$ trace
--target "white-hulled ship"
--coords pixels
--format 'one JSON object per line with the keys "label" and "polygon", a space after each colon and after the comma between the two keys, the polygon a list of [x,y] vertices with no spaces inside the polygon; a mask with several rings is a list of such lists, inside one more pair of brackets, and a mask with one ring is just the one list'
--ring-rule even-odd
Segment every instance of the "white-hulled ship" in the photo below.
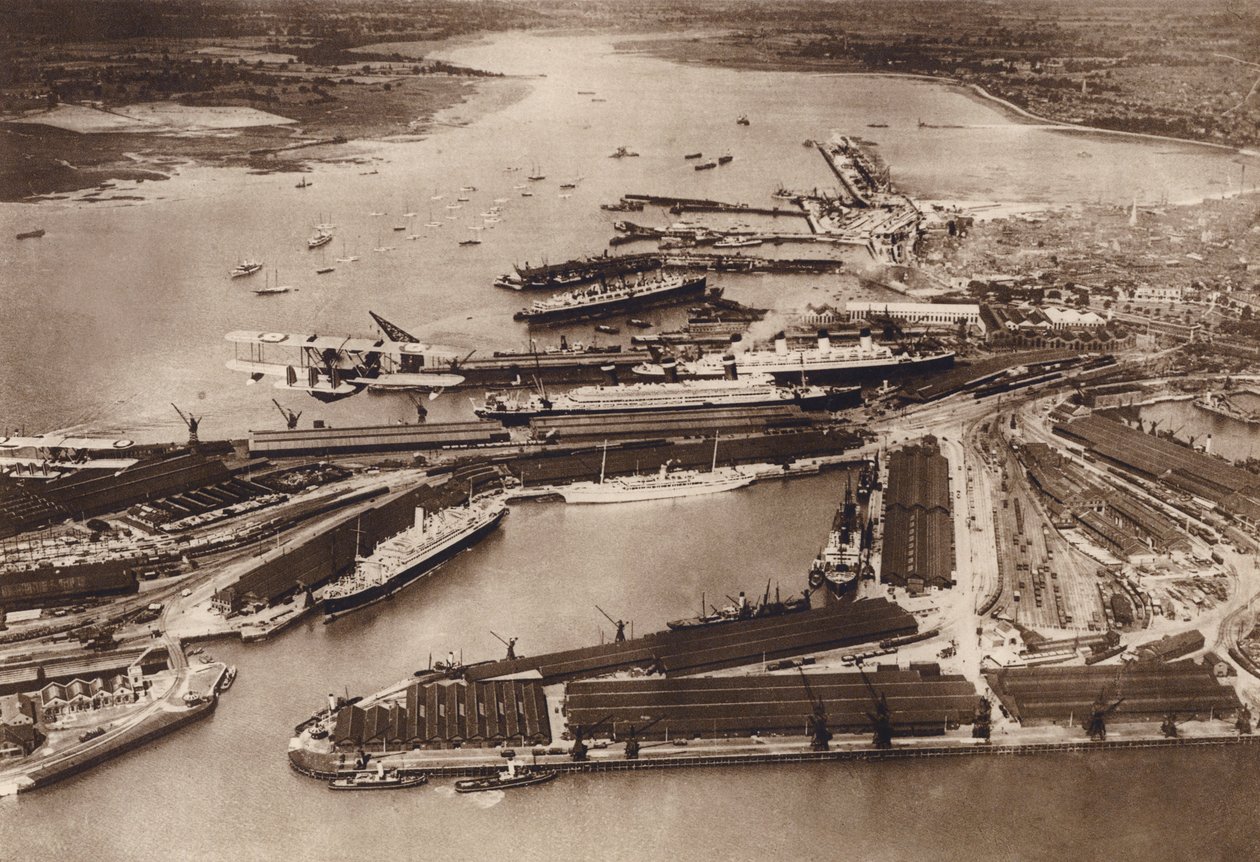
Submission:
{"label": "white-hulled ship", "polygon": [[371,555],[357,559],[354,571],[325,587],[321,602],[326,621],[393,595],[413,581],[477,542],[496,527],[509,510],[501,497],[489,497],[463,507],[444,509],[431,514],[417,507],[413,526],[379,544]]}
{"label": "white-hulled ship", "polygon": [[645,278],[632,282],[600,283],[533,302],[530,306],[514,314],[514,319],[537,323],[578,320],[608,316],[625,310],[696,298],[704,295],[707,284],[705,276],[665,274],[652,278]]}
{"label": "white-hulled ship", "polygon": [[[862,329],[857,344],[839,345],[832,343],[826,330],[819,330],[817,345],[806,349],[789,349],[785,334],[780,331],[775,337],[773,350],[743,350],[739,334],[732,335],[730,355],[734,355],[739,374],[768,374],[778,379],[855,380],[952,366],[955,355],[953,351],[939,351],[927,354],[908,351],[898,353],[886,345],[874,344],[869,329]],[[694,361],[678,364],[678,375],[685,378],[720,378],[726,373],[722,353],[709,353]],[[661,363],[635,365],[634,373],[647,378],[664,378],[670,373]]]}
{"label": "white-hulled ship", "polygon": [[549,396],[545,391],[502,391],[489,393],[483,406],[474,411],[479,417],[496,420],[506,425],[524,425],[534,417],[598,413],[632,413],[642,411],[665,411],[730,407],[755,407],[795,403],[807,410],[833,410],[860,403],[860,387],[779,386],[767,375],[740,378],[735,376],[733,357],[727,356],[728,377],[720,380],[697,379],[680,381],[620,384],[616,380],[615,365],[604,366],[604,370],[613,380],[612,384],[579,387],[562,394]]}
{"label": "white-hulled ship", "polygon": [[713,464],[708,472],[689,470],[670,470],[667,462],[654,474],[605,478],[606,446],[599,482],[578,482],[559,487],[557,491],[567,503],[581,504],[633,502],[695,496],[737,489],[755,482],[755,476],[736,467],[716,467],[717,439],[715,435]]}
{"label": "white-hulled ship", "polygon": [[261,262],[250,260],[244,260],[231,270],[230,275],[233,278],[245,277],[253,274],[261,270],[264,266]]}

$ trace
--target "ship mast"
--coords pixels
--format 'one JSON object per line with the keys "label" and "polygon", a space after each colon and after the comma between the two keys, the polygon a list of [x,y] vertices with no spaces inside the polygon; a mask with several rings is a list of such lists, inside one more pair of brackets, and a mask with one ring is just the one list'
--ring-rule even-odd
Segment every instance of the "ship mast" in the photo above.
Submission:
{"label": "ship mast", "polygon": [[716,471],[716,462],[718,439],[720,433],[719,429],[715,429],[715,437],[713,454],[712,461],[711,472]]}
{"label": "ship mast", "polygon": [[603,452],[601,460],[601,468],[599,484],[601,485],[604,483],[606,459],[608,444],[607,439],[604,443]]}

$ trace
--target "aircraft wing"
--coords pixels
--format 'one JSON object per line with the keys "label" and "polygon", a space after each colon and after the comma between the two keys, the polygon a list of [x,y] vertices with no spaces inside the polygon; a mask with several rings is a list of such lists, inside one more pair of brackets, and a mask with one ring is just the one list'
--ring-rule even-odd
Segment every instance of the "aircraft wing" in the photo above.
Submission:
{"label": "aircraft wing", "polygon": [[367,353],[382,353],[398,358],[405,356],[425,356],[432,359],[457,360],[462,356],[456,349],[409,341],[395,341],[383,338],[268,332],[237,330],[226,334],[225,339],[232,343],[253,345],[263,347],[324,350],[334,350],[344,353],[362,354]]}
{"label": "aircraft wing", "polygon": [[127,449],[134,445],[133,441],[126,439],[119,439],[80,437],[73,437],[60,434],[47,434],[38,436],[13,436],[0,438],[0,450],[12,450],[32,448],[60,448],[80,450],[107,450],[114,451]]}
{"label": "aircraft wing", "polygon": [[236,358],[225,363],[227,368],[231,370],[251,374],[258,374],[266,376],[274,376],[285,377],[290,366],[282,363],[274,363]]}
{"label": "aircraft wing", "polygon": [[361,379],[357,382],[365,383],[369,389],[382,390],[427,389],[444,389],[462,384],[465,378],[457,374],[433,372],[408,373],[402,372],[383,372],[379,376],[369,379]]}
{"label": "aircraft wing", "polygon": [[344,396],[353,394],[358,391],[358,387],[345,381],[339,381],[334,385],[327,377],[322,377],[313,383],[299,378],[291,382],[288,378],[276,382],[273,386],[277,389],[312,394]]}
{"label": "aircraft wing", "polygon": [[52,461],[41,459],[4,456],[0,456],[0,468],[9,467],[47,467],[51,469],[60,471],[81,469],[118,470],[130,467],[137,463],[136,459],[121,458],[117,459],[113,458],[91,459],[80,462]]}

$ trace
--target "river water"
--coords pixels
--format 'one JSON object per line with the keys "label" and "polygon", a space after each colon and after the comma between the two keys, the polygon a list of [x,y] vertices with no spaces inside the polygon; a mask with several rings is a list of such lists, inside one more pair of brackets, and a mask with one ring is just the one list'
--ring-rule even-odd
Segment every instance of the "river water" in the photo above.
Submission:
{"label": "river water", "polygon": [[[275,425],[266,388],[247,389],[220,366],[230,355],[220,336],[232,327],[358,329],[369,307],[424,336],[457,344],[520,345],[526,332],[506,318],[521,298],[488,286],[513,261],[556,259],[603,248],[611,220],[596,205],[631,190],[764,202],[778,183],[808,187],[828,181],[820,161],[800,141],[839,129],[874,139],[906,190],[923,196],[1071,202],[1108,194],[1123,200],[1159,181],[1174,198],[1212,193],[1208,178],[1228,170],[1222,156],[1196,148],[1055,134],[1010,124],[993,108],[940,85],[899,78],[820,76],[681,67],[645,57],[613,55],[605,39],[509,35],[450,51],[454,61],[516,73],[544,73],[517,102],[425,140],[363,145],[380,173],[362,177],[363,165],[321,166],[303,194],[292,178],[201,167],[141,191],[153,201],[113,209],[60,203],[0,209],[14,223],[37,219],[50,230],[43,243],[5,247],[0,400],[10,424],[58,427],[76,423],[168,438],[178,432],[169,399],[205,413],[207,434]],[[532,652],[590,643],[610,634],[595,604],[649,631],[709,598],[778,581],[791,592],[824,539],[844,480],[828,476],[759,485],[717,497],[616,507],[516,506],[496,535],[390,602],[327,626],[309,622],[268,644],[213,644],[214,657],[239,665],[240,677],[211,719],[47,791],[0,800],[0,838],[6,857],[81,859],[443,858],[588,859],[1252,859],[1259,848],[1251,812],[1260,760],[1255,748],[566,777],[549,786],[506,796],[457,797],[444,786],[397,794],[335,794],[287,769],[284,750],[293,725],[318,708],[329,691],[371,692],[455,648],[471,660],[498,654],[491,628]],[[505,216],[478,247],[459,248],[451,234],[464,218],[414,243],[386,235],[395,252],[372,254],[397,213],[416,208],[425,223],[435,187],[448,203],[462,185],[478,185],[474,213],[506,196]],[[725,281],[736,298],[773,303],[856,293],[852,282],[766,277]],[[232,260],[247,253],[267,257],[301,292],[264,301],[223,277]],[[351,251],[363,258],[318,282],[302,240],[329,211]],[[407,416],[407,402],[363,396],[327,408],[294,403],[336,423]],[[736,155],[731,166],[697,174],[681,158],[695,150]],[[535,163],[549,176],[532,198],[520,198],[514,186]],[[582,176],[571,198],[558,197],[559,181]],[[643,153],[638,159],[607,159],[622,144]],[[981,128],[919,129],[925,122]]]}

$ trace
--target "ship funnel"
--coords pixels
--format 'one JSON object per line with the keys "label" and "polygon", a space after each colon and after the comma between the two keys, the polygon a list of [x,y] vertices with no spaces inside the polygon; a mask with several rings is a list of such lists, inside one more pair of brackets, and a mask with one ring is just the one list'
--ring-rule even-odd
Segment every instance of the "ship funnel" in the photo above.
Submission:
{"label": "ship funnel", "polygon": [[612,363],[601,365],[601,370],[607,378],[609,385],[614,386],[619,385],[619,379],[616,365]]}
{"label": "ship funnel", "polygon": [[722,356],[722,363],[725,378],[729,380],[738,380],[738,373],[735,356],[729,353]]}
{"label": "ship funnel", "polygon": [[742,334],[736,333],[731,335],[730,344],[730,352],[733,354],[738,354],[744,352],[748,349],[746,344],[743,343]]}
{"label": "ship funnel", "polygon": [[425,511],[423,507],[416,507],[414,519],[414,527],[422,532],[423,530],[425,519]]}
{"label": "ship funnel", "polygon": [[560,349],[563,351],[567,351],[569,348],[565,335],[561,334],[560,339]]}
{"label": "ship funnel", "polygon": [[330,715],[335,714],[337,710],[337,699],[335,694],[329,692],[328,697],[328,706]]}
{"label": "ship funnel", "polygon": [[860,344],[861,350],[865,353],[869,353],[872,349],[873,345],[872,343],[871,330],[868,328],[862,328],[860,331]]}
{"label": "ship funnel", "polygon": [[1208,434],[1205,441],[1204,446],[1204,452],[1209,455],[1212,454],[1212,435]]}
{"label": "ship funnel", "polygon": [[820,329],[818,332],[818,349],[822,352],[829,352],[831,348],[829,334],[826,329]]}
{"label": "ship funnel", "polygon": [[774,336],[774,349],[777,355],[786,355],[788,351],[785,332],[781,331]]}
{"label": "ship funnel", "polygon": [[676,359],[672,357],[667,357],[662,361],[661,366],[667,382],[678,382],[679,378],[678,371],[678,364]]}

